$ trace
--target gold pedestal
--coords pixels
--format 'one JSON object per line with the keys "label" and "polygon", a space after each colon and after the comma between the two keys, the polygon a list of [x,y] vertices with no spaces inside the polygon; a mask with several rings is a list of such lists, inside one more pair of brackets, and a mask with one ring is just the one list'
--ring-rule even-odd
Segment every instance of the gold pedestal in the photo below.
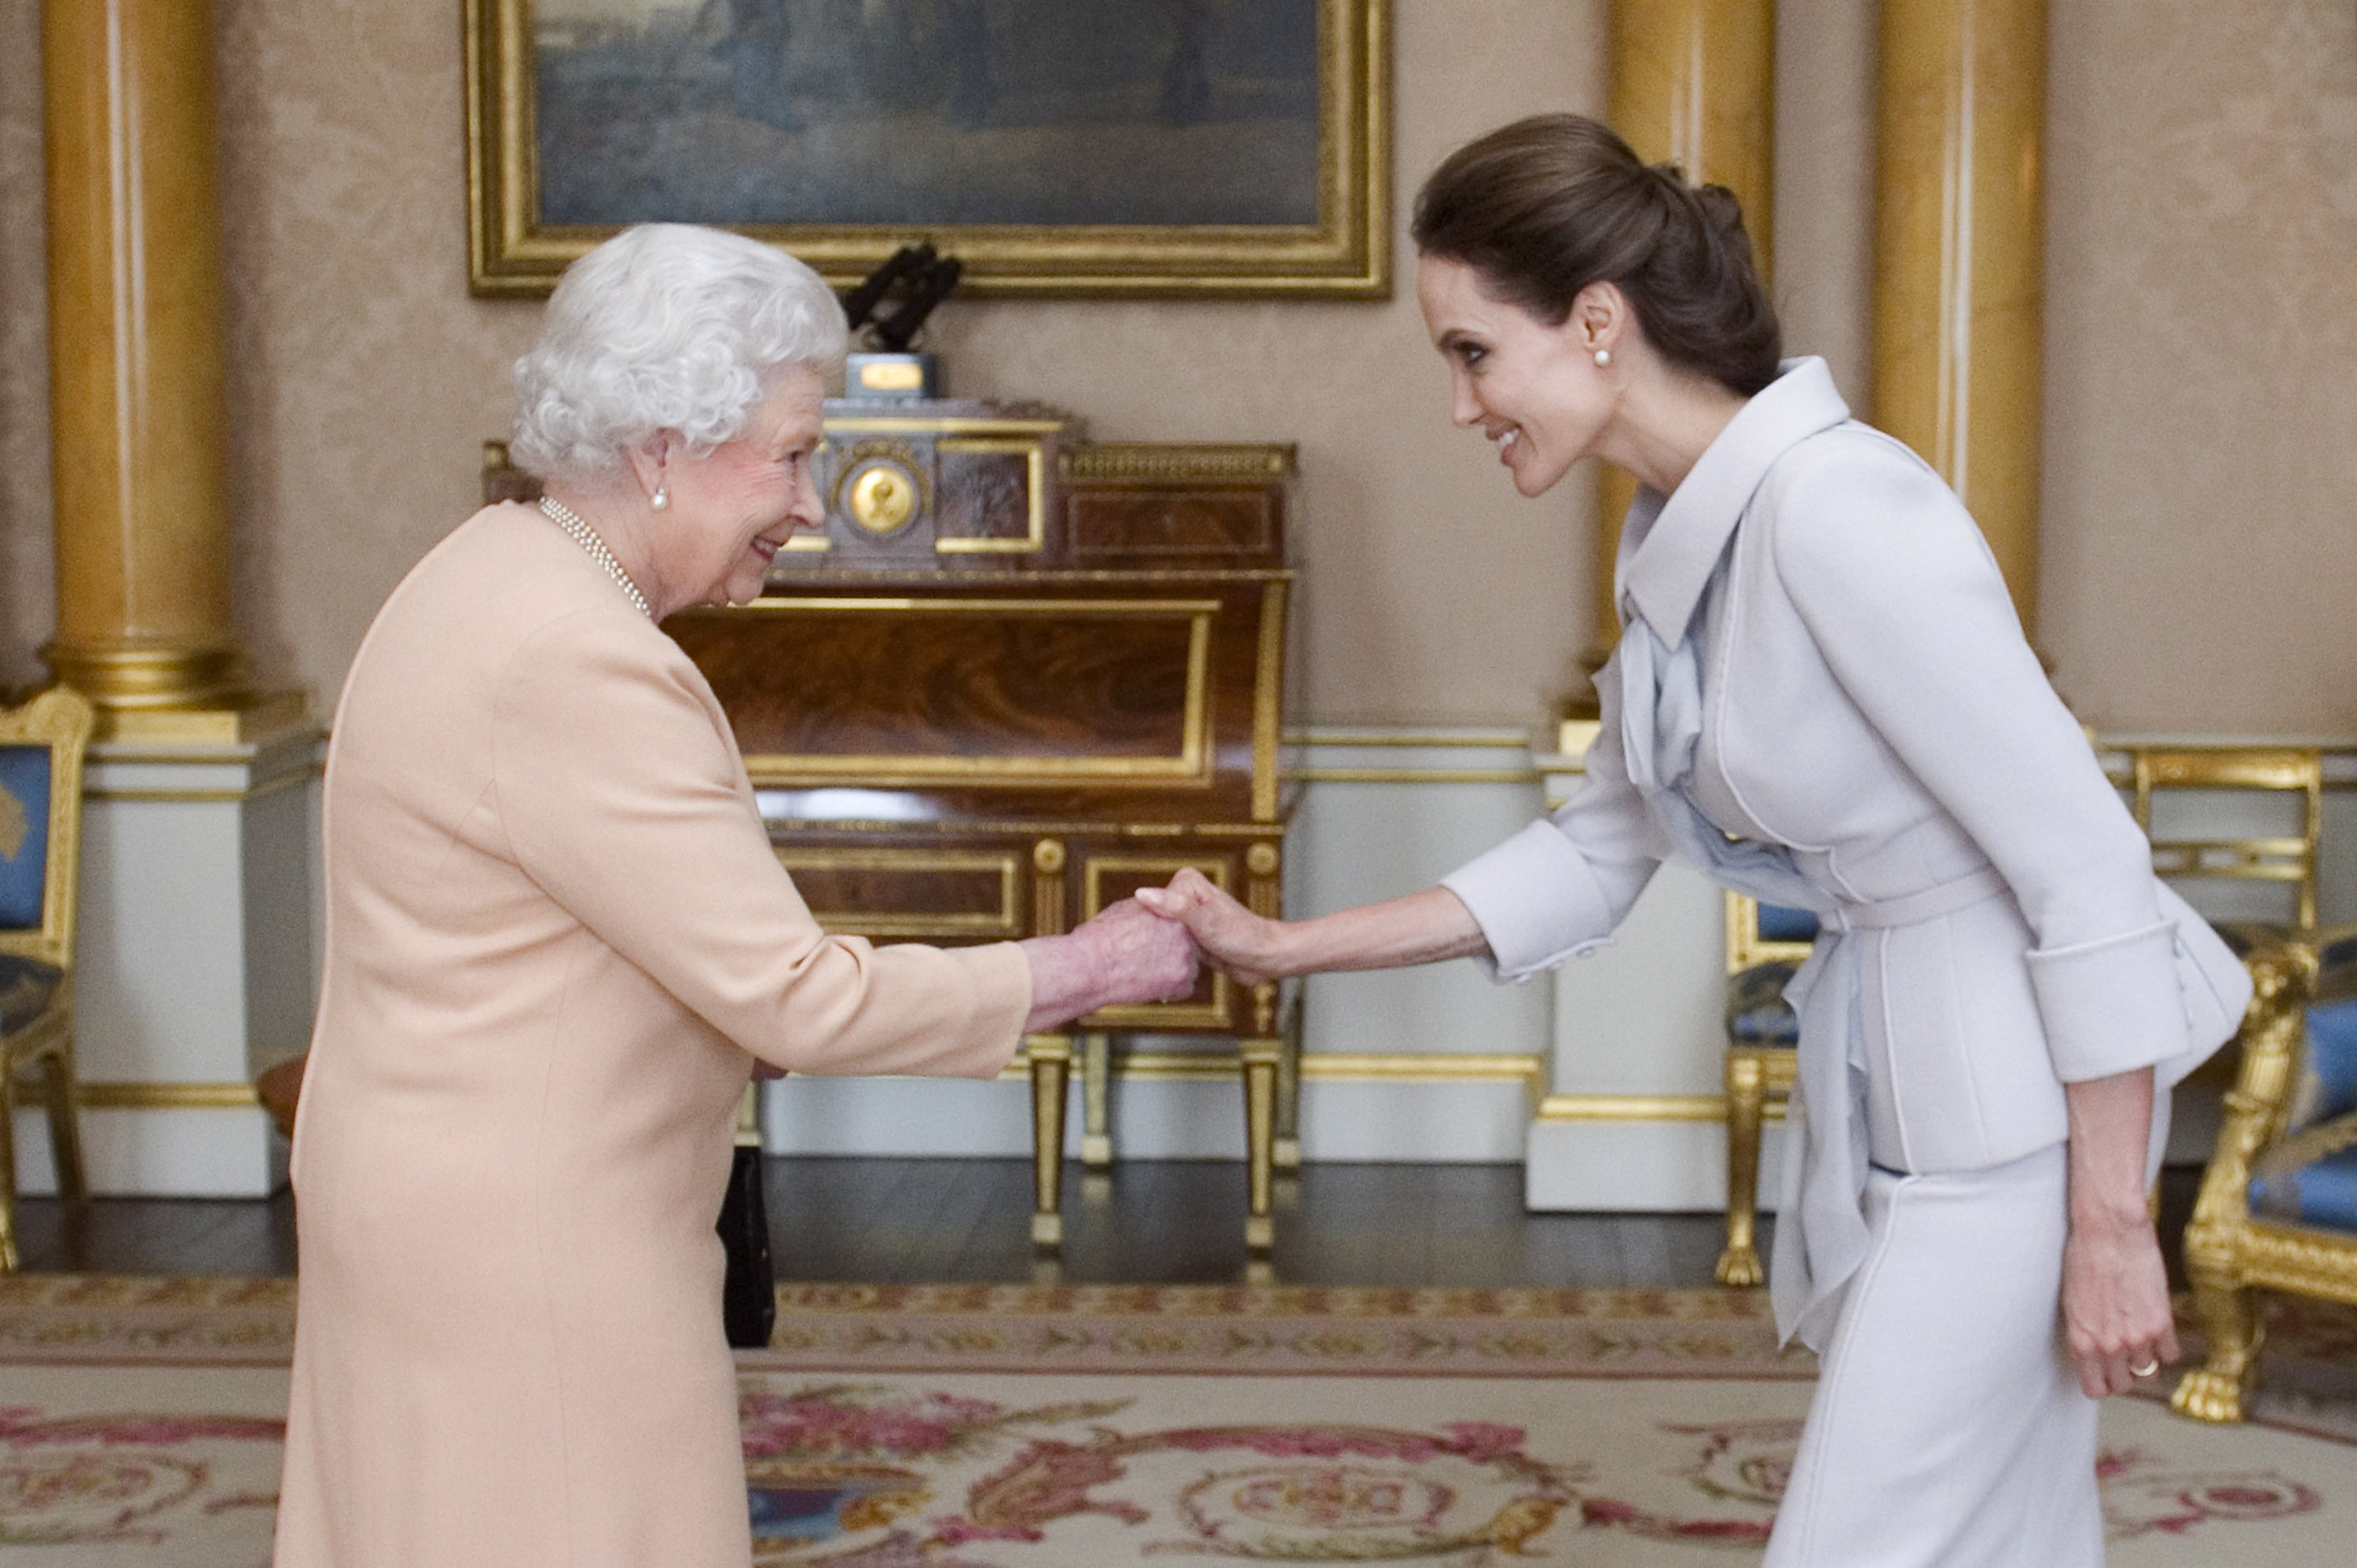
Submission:
{"label": "gold pedestal", "polygon": [[[1734,192],[1741,206],[1758,271],[1764,281],[1770,274],[1774,103],[1775,0],[1615,0],[1611,9],[1611,124],[1642,159],[1677,163],[1691,184],[1720,184]],[[1631,475],[1606,465],[1598,477],[1594,577],[1595,632],[1582,663],[1589,678],[1611,654],[1620,631],[1613,576],[1620,529],[1637,486]],[[1577,721],[1598,716],[1590,680],[1580,680],[1561,703],[1560,717]]]}

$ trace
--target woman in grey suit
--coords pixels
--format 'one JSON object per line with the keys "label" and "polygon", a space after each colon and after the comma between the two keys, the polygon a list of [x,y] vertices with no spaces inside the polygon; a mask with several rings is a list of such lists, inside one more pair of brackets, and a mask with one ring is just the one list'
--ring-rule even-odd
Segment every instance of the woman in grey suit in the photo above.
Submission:
{"label": "woman in grey suit", "polygon": [[1572,802],[1422,893],[1304,922],[1262,920],[1200,878],[1182,875],[1152,906],[1187,920],[1211,960],[1243,980],[1470,956],[1517,980],[1601,945],[1667,854],[1692,858],[1727,886],[1819,913],[1826,934],[1791,989],[1801,1015],[1802,1156],[1778,1226],[1772,1279],[1780,1326],[1823,1352],[1823,1373],[1767,1558],[1769,1564],[2099,1564],[2104,1539],[2093,1475],[2096,1400],[2149,1377],[2178,1353],[2147,1191],[2161,1133],[2155,1099],[2229,1033],[2248,993],[2239,964],[2151,873],[2147,848],[2024,639],[1993,557],[1953,492],[1904,446],[1851,419],[1821,360],[1779,361],[1779,330],[1730,194],[1641,164],[1607,127],[1567,114],[1510,124],[1450,156],[1418,197],[1419,297],[1434,342],[1451,366],[1457,424],[1481,428],[1525,497],[1550,490],[1581,457],[1602,456],[1641,479],[1615,567],[1624,639],[1598,679],[1604,724]]}

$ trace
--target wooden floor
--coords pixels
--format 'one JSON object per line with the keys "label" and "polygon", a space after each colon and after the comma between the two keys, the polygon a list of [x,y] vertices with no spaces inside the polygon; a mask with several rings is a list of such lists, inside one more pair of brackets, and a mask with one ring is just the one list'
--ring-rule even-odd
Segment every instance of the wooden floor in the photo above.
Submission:
{"label": "wooden floor", "polygon": [[[774,1266],[780,1280],[883,1283],[1225,1283],[1246,1279],[1244,1167],[1218,1162],[1133,1162],[1097,1178],[1069,1166],[1066,1181],[1067,1239],[1059,1260],[1045,1265],[1028,1244],[1031,1182],[1028,1160],[770,1158],[765,1173]],[[1514,1165],[1314,1165],[1279,1189],[1276,1250],[1268,1279],[1310,1285],[1653,1288],[1709,1285],[1724,1228],[1718,1216],[1529,1214],[1522,1208],[1522,1168]],[[292,1199],[285,1193],[267,1201],[100,1199],[77,1211],[54,1200],[21,1200],[17,1229],[27,1271],[239,1276],[292,1274],[296,1262]],[[2200,1172],[2171,1170],[2163,1176],[2163,1230],[2173,1254]],[[1773,1221],[1761,1220],[1763,1255]]]}
{"label": "wooden floor", "polygon": [[[1244,1167],[1222,1162],[1133,1162],[1101,1178],[1070,1166],[1066,1181],[1067,1239],[1059,1262],[1044,1268],[1029,1245],[1030,1168],[1028,1160],[770,1159],[765,1171],[774,1265],[780,1280],[899,1282],[1223,1283],[1246,1279]],[[1513,1165],[1317,1165],[1280,1188],[1273,1279],[1284,1283],[1365,1285],[1664,1287],[1709,1284],[1723,1227],[1716,1216],[1528,1215],[1522,1208],[1522,1168]],[[250,1276],[293,1273],[296,1262],[292,1199],[284,1194],[266,1201],[99,1199],[78,1212],[52,1199],[22,1199],[18,1218],[20,1251],[26,1271]]]}

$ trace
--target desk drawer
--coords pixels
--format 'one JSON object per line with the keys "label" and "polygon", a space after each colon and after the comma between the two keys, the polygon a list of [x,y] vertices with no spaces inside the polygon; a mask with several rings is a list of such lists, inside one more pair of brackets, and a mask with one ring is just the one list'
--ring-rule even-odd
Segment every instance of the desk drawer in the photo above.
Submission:
{"label": "desk drawer", "polygon": [[954,943],[1017,940],[1030,934],[1022,887],[1028,854],[1025,850],[776,844],[772,848],[821,925],[833,933]]}

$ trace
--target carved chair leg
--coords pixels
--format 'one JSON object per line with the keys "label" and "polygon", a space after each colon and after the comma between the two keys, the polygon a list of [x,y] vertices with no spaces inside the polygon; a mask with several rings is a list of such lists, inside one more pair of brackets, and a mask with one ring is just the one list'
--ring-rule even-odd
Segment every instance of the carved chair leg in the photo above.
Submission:
{"label": "carved chair leg", "polygon": [[1763,1086],[1763,1064],[1754,1056],[1730,1051],[1725,1062],[1727,1127],[1727,1244],[1716,1265],[1716,1277],[1722,1285],[1745,1287],[1760,1285],[1766,1276],[1756,1249],[1756,1211]]}
{"label": "carved chair leg", "polygon": [[1031,1239],[1037,1248],[1060,1248],[1063,1236],[1060,1206],[1065,1102],[1071,1051],[1071,1038],[1060,1036],[1034,1036],[1028,1038],[1034,1115],[1035,1208],[1031,1223]]}
{"label": "carved chair leg", "polygon": [[1085,1169],[1092,1172],[1109,1169],[1113,1161],[1113,1144],[1110,1133],[1110,1036],[1101,1031],[1081,1036],[1082,1091],[1084,1120],[1080,1155]]}
{"label": "carved chair leg", "polygon": [[1254,1037],[1238,1042],[1246,1105],[1249,1181],[1249,1210],[1245,1230],[1247,1250],[1257,1254],[1274,1250],[1274,1141],[1279,1063],[1283,1054],[1282,1042],[1275,1037]]}
{"label": "carved chair leg", "polygon": [[72,1040],[70,1034],[44,1060],[43,1070],[53,1161],[60,1196],[70,1201],[81,1202],[88,1197],[86,1170],[79,1128],[74,1081]]}
{"label": "carved chair leg", "polygon": [[2210,1342],[2205,1364],[2186,1373],[2172,1395],[2171,1407],[2182,1415],[2211,1423],[2238,1423],[2244,1418],[2248,1398],[2255,1382],[2258,1354],[2265,1336],[2256,1293],[2234,1280],[2230,1258],[2218,1258],[2198,1232],[2188,1236],[2186,1252],[2196,1303]]}
{"label": "carved chair leg", "polygon": [[1273,1159],[1275,1170],[1281,1175],[1297,1174],[1301,1165],[1301,1149],[1298,1130],[1305,987],[1296,981],[1288,1003],[1280,1015],[1279,1037],[1282,1048],[1277,1066],[1275,1122]]}
{"label": "carved chair leg", "polygon": [[13,1274],[19,1265],[15,1230],[16,1187],[16,1165],[14,1131],[14,1064],[0,1047],[0,1274]]}

